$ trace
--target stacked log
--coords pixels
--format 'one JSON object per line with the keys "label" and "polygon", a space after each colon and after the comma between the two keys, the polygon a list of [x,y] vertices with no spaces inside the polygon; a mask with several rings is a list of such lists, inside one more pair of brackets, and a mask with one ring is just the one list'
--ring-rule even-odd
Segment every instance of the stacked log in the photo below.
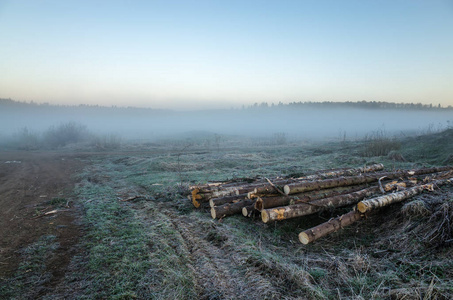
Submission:
{"label": "stacked log", "polygon": [[381,207],[405,200],[426,190],[430,190],[434,187],[453,182],[452,173],[453,167],[449,166],[433,168],[425,168],[414,170],[400,170],[389,172],[382,172],[383,165],[377,164],[368,167],[352,169],[328,170],[316,174],[298,178],[262,178],[254,180],[206,184],[192,187],[191,199],[194,206],[198,208],[209,203],[212,219],[218,219],[241,213],[246,217],[261,216],[261,220],[266,223],[300,217],[328,210],[344,207],[355,207],[352,211],[313,228],[304,231],[299,234],[299,240],[304,244],[310,243],[330,233],[334,232],[359,220],[368,213]]}
{"label": "stacked log", "polygon": [[250,216],[258,214],[260,215],[263,209],[302,203],[306,203],[312,201],[337,195],[346,194],[357,191],[365,187],[366,186],[360,185],[362,186],[350,187],[343,187],[309,192],[297,195],[291,196],[271,196],[263,197],[257,196],[253,194],[250,196],[255,196],[256,200],[254,204],[243,208],[242,212],[244,216]]}
{"label": "stacked log", "polygon": [[247,199],[247,194],[240,194],[242,195],[229,196],[218,198],[214,198],[209,200],[209,204],[211,208],[215,206],[219,206],[230,203],[236,202]]}
{"label": "stacked log", "polygon": [[366,213],[388,205],[408,199],[420,193],[425,190],[429,190],[432,191],[435,186],[440,186],[449,183],[453,183],[453,178],[437,180],[430,183],[415,186],[402,191],[362,201],[358,203],[356,208],[348,213],[312,228],[304,231],[299,234],[299,239],[301,243],[306,244],[310,243],[333,232],[337,231],[347,226],[352,224],[362,218]]}
{"label": "stacked log", "polygon": [[325,198],[318,200],[302,203],[267,209],[263,209],[261,213],[262,220],[265,224],[271,221],[278,221],[313,214],[320,211],[332,208],[342,207],[354,204],[365,198],[376,194],[380,192],[378,185],[370,188],[363,189],[359,191],[341,195]]}
{"label": "stacked log", "polygon": [[240,201],[226,204],[219,206],[217,206],[211,207],[211,215],[213,219],[220,218],[231,215],[236,214],[242,213],[243,206],[244,207],[249,205],[253,205],[254,200],[249,199],[245,199]]}
{"label": "stacked log", "polygon": [[[299,184],[308,183],[326,182],[333,181],[340,176],[348,176],[353,177],[362,176],[367,173],[378,171],[383,169],[383,164],[375,164],[367,167],[351,169],[347,169],[328,172],[298,178],[292,182],[288,183],[281,187],[277,187],[282,183],[280,182],[271,183],[263,184],[259,185],[252,190],[250,194],[269,195],[275,194],[276,191],[282,194],[286,187],[298,186]],[[347,184],[339,185],[331,184],[331,186],[325,185],[325,187],[319,187],[314,184],[311,189],[309,188],[302,192],[320,189],[323,188],[331,188],[336,187],[347,186]],[[287,196],[290,193],[284,192]],[[293,194],[299,193],[297,191],[292,193]],[[332,178],[330,180],[325,178]]]}
{"label": "stacked log", "polygon": [[429,168],[407,171],[384,172],[371,174],[367,174],[356,176],[352,176],[335,178],[317,181],[305,181],[289,184],[284,186],[284,191],[287,195],[300,193],[313,190],[320,189],[345,186],[349,186],[359,184],[378,182],[380,178],[396,179],[397,178],[418,175],[430,174],[434,173],[447,171],[451,169],[451,167],[440,167],[438,168]]}
{"label": "stacked log", "polygon": [[387,206],[394,203],[400,202],[418,194],[425,190],[434,190],[434,187],[438,187],[445,184],[453,182],[453,177],[448,179],[442,179],[433,181],[429,183],[415,186],[399,192],[370,199],[362,201],[357,204],[357,208],[361,213],[365,213],[376,209],[382,207]]}
{"label": "stacked log", "polygon": [[230,181],[222,183],[222,182],[211,183],[203,185],[191,186],[192,193],[189,197],[195,207],[197,208],[201,207],[203,203],[208,203],[211,199],[242,195],[244,193],[252,193],[257,194],[257,191],[268,191],[267,194],[274,194],[276,191],[276,187],[281,186],[281,187],[303,181],[316,180],[345,175],[358,175],[381,170],[385,167],[381,164],[373,164],[373,165],[357,168],[325,170],[316,174],[297,178],[283,178],[279,177],[268,179],[257,179],[250,183],[242,181],[232,182]]}
{"label": "stacked log", "polygon": [[[415,184],[411,180],[398,182],[394,181],[378,186],[374,186],[358,190],[350,189],[346,192],[335,195],[333,192],[331,196],[310,200],[312,201],[296,201],[280,208],[275,208],[261,209],[261,213],[262,221],[265,223],[272,221],[278,221],[313,214],[325,210],[342,207],[355,204],[368,197],[381,193],[385,193]],[[259,201],[254,205],[259,206]],[[266,205],[273,204],[272,202]]]}
{"label": "stacked log", "polygon": [[286,196],[275,196],[271,197],[267,196],[257,197],[255,204],[255,209],[261,211],[266,208],[271,208],[280,206],[284,206],[292,204],[303,203],[339,195],[346,194],[357,191],[367,186],[364,185],[359,185],[352,187],[342,187],[309,192],[296,195]]}

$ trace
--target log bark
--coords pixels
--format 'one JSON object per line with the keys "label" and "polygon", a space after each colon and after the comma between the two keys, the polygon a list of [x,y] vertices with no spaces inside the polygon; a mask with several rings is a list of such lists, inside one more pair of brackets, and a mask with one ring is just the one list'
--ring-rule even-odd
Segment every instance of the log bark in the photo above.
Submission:
{"label": "log bark", "polygon": [[336,170],[328,171],[317,174],[306,176],[299,179],[306,180],[316,180],[320,179],[324,177],[330,177],[343,176],[345,175],[350,176],[357,175],[362,173],[366,173],[379,171],[384,169],[384,165],[379,163],[380,164],[375,164],[368,166],[367,166],[360,168],[355,168]]}
{"label": "log bark", "polygon": [[246,183],[241,184],[243,185],[231,186],[222,187],[224,186],[207,187],[199,186],[201,187],[193,187],[193,190],[197,189],[199,194],[203,194],[210,195],[219,196],[227,194],[233,195],[234,194],[240,194],[236,191],[239,191],[245,189],[251,190],[254,188],[249,188],[250,184]]}
{"label": "log bark", "polygon": [[355,222],[362,218],[363,215],[356,211],[352,211],[348,213],[334,219],[328,221],[310,229],[304,231],[299,234],[299,239],[302,244],[307,244],[311,243],[316,240],[329,234],[337,231],[341,229],[346,226],[350,225]]}
{"label": "log bark", "polygon": [[296,197],[284,196],[278,196],[276,197],[268,197],[264,198],[258,197],[255,203],[254,208],[259,211],[261,211],[266,208],[270,208],[275,207],[289,205],[293,199]]}
{"label": "log bark", "polygon": [[[227,182],[223,183],[221,182],[205,184],[205,185],[192,186],[191,189],[193,190],[197,189],[202,198],[200,199],[210,199],[224,196],[228,194],[231,195],[257,191],[256,193],[273,193],[276,191],[274,187],[267,182],[267,179],[259,179],[254,182]],[[375,164],[367,167],[335,170],[326,170],[316,174],[298,178],[282,178],[278,177],[269,179],[273,184],[282,190],[284,185],[299,182],[302,180],[313,180],[327,177],[331,177],[343,175],[349,175],[370,172],[384,169],[382,164]]]}
{"label": "log bark", "polygon": [[202,203],[208,203],[210,199],[231,196],[236,196],[240,194],[232,190],[224,191],[218,191],[210,193],[200,193],[199,189],[196,188],[192,190],[191,195],[191,199],[193,204],[196,208],[200,207]]}
{"label": "log bark", "polygon": [[222,197],[235,195],[239,195],[240,194],[237,189],[225,189],[227,190],[222,190],[214,191],[207,193],[198,192],[198,193],[202,198],[203,199],[209,199]]}
{"label": "log bark", "polygon": [[301,193],[309,191],[316,190],[338,187],[375,182],[381,177],[371,176],[366,175],[364,176],[355,176],[345,177],[315,181],[311,181],[292,184],[284,186],[284,191],[286,195]]}
{"label": "log bark", "polygon": [[360,186],[348,187],[342,187],[317,191],[313,191],[299,194],[296,194],[289,196],[259,197],[258,196],[257,200],[255,204],[255,208],[260,211],[263,209],[289,205],[302,203],[309,202],[320,199],[354,192],[359,191],[367,186],[361,185]]}
{"label": "log bark", "polygon": [[199,208],[201,205],[201,196],[198,196],[198,192],[200,191],[196,188],[191,191],[191,196],[192,204],[193,204],[195,208]]}
{"label": "log bark", "polygon": [[[190,189],[198,189],[200,193],[209,193],[230,190],[242,190],[247,189],[252,191],[255,186],[259,186],[268,183],[267,179],[261,179],[261,178],[254,181],[246,181],[228,182],[222,183],[222,182],[206,184],[203,185],[191,186]],[[268,179],[272,182],[275,182],[280,184],[284,184],[291,183],[297,180],[293,178],[287,178],[275,177]]]}
{"label": "log bark", "polygon": [[305,192],[313,190],[344,186],[348,186],[358,184],[375,182],[379,180],[379,178],[384,177],[391,179],[416,175],[420,175],[432,173],[440,172],[452,169],[453,167],[446,166],[448,167],[428,168],[409,171],[383,172],[379,173],[375,173],[371,175],[352,176],[337,178],[329,179],[317,181],[309,181],[297,183],[290,184],[284,186],[284,191],[287,195]]}
{"label": "log bark", "polygon": [[229,196],[211,199],[210,198],[209,203],[210,207],[219,206],[229,203],[231,203],[243,200],[247,198],[247,194],[240,194],[242,195]]}
{"label": "log bark", "polygon": [[[298,182],[302,180],[313,180],[328,177],[332,177],[344,175],[355,175],[363,173],[374,172],[379,171],[384,169],[384,164],[373,164],[373,165],[357,168],[330,169],[316,172],[316,174],[310,175],[305,176],[297,178],[284,178],[280,177],[268,178],[274,185],[283,185],[291,183]],[[241,189],[258,188],[264,186],[268,186],[267,179],[259,179],[254,182],[247,183],[241,182],[222,184],[218,183],[214,184],[217,189],[221,190],[225,188],[234,187],[241,191]],[[253,192],[253,189],[248,190]]]}
{"label": "log bark", "polygon": [[380,192],[380,188],[375,186],[351,193],[347,194],[334,196],[309,202],[267,209],[263,209],[261,213],[262,220],[265,224],[271,221],[278,221],[308,215],[331,208],[335,208],[355,204],[365,198]]}
{"label": "log bark", "polygon": [[210,183],[199,185],[190,186],[189,189],[196,189],[194,188],[203,189],[209,189],[213,187],[218,187],[227,184],[231,182],[212,182]]}
{"label": "log bark", "polygon": [[333,177],[345,175],[349,175],[358,174],[377,171],[384,168],[383,164],[376,164],[361,168],[341,169],[343,170],[330,171],[323,173],[316,174],[298,178],[296,182],[287,183],[281,182],[273,182],[275,187],[269,184],[262,184],[255,187],[252,191],[253,194],[258,195],[270,195],[279,193],[277,189],[284,191],[285,186],[291,186],[296,185],[302,182],[311,182],[315,180],[319,180],[328,177]]}
{"label": "log bark", "polygon": [[362,201],[357,204],[357,208],[361,213],[365,213],[373,210],[379,208],[408,199],[420,193],[424,190],[432,190],[436,186],[440,186],[449,182],[453,182],[453,178],[447,179],[437,180],[427,184],[420,185],[398,192]]}
{"label": "log bark", "polygon": [[246,206],[252,205],[254,204],[254,200],[247,199],[235,203],[231,203],[225,204],[221,206],[215,206],[211,208],[211,215],[213,219],[217,219],[222,218],[229,215],[238,214],[242,212],[242,208]]}

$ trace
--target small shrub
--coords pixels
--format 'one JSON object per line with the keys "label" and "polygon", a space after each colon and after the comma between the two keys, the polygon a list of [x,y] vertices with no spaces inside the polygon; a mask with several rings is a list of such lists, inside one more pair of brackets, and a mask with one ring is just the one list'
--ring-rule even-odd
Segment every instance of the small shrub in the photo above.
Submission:
{"label": "small shrub", "polygon": [[86,127],[86,126],[73,122],[69,122],[60,125],[56,127],[50,127],[44,134],[44,142],[48,147],[53,148],[63,147],[67,145],[81,142],[87,140],[90,135]]}
{"label": "small shrub", "polygon": [[283,132],[277,132],[279,133],[274,133],[272,137],[272,144],[275,145],[285,145],[287,142],[287,138],[285,133]]}
{"label": "small shrub", "polygon": [[431,215],[431,212],[427,207],[424,201],[422,200],[415,200],[405,204],[402,208],[402,212],[405,217],[409,219],[414,218],[423,218]]}
{"label": "small shrub", "polygon": [[99,136],[95,136],[92,140],[92,144],[96,149],[101,150],[108,150],[117,149],[121,147],[122,141],[121,137],[119,135],[113,134],[108,134],[110,135]]}
{"label": "small shrub", "polygon": [[51,199],[50,202],[51,205],[58,206],[66,203],[68,201],[65,198],[55,197]]}
{"label": "small shrub", "polygon": [[390,151],[388,155],[386,156],[390,159],[397,162],[405,162],[406,160],[402,154],[396,151]]}
{"label": "small shrub", "polygon": [[452,244],[453,240],[453,199],[448,201],[447,201],[438,207],[436,211],[432,214],[427,223],[429,226],[425,229],[428,231],[423,238],[424,242],[429,245],[435,247],[448,246]]}
{"label": "small shrub", "polygon": [[35,150],[39,148],[39,138],[38,134],[33,132],[26,127],[22,128],[13,136],[11,145],[12,144],[13,148],[15,148],[19,150]]}
{"label": "small shrub", "polygon": [[308,271],[308,272],[313,278],[316,281],[318,281],[326,277],[327,277],[328,273],[327,271],[321,268],[313,268]]}
{"label": "small shrub", "polygon": [[450,154],[443,162],[444,165],[449,165],[453,164],[453,154]]}
{"label": "small shrub", "polygon": [[395,138],[390,138],[385,136],[385,132],[381,131],[378,131],[374,133],[365,137],[365,148],[363,152],[363,156],[367,157],[380,156],[387,156],[390,152],[400,150],[402,144]]}

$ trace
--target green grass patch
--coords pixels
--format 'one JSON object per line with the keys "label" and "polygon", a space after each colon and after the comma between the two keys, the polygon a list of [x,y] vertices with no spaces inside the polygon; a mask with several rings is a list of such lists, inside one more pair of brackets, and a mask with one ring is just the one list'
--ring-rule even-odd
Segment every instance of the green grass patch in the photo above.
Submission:
{"label": "green grass patch", "polygon": [[[76,191],[78,197],[83,200],[85,215],[84,221],[87,227],[87,232],[82,243],[86,255],[84,259],[78,262],[81,272],[75,273],[69,281],[74,280],[87,283],[80,297],[84,298],[121,298],[160,299],[181,298],[188,294],[194,296],[192,278],[185,261],[179,261],[185,256],[178,256],[173,247],[177,244],[178,234],[166,219],[156,211],[153,218],[150,222],[144,221],[128,203],[118,201],[117,190],[127,188],[130,174],[119,172],[116,165],[104,161],[94,162],[93,168],[100,174],[107,176],[110,180],[101,182],[92,182],[83,180]],[[81,178],[85,178],[85,174],[81,174]],[[91,169],[85,171],[91,174]]]}

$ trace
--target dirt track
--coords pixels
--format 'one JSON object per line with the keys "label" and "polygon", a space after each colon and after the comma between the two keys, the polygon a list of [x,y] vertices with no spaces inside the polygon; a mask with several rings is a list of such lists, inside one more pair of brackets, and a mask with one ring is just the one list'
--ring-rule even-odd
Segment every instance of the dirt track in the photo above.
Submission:
{"label": "dirt track", "polygon": [[[81,234],[81,227],[77,224],[80,208],[71,199],[75,179],[73,177],[76,171],[80,170],[83,164],[76,156],[49,152],[42,153],[38,152],[0,152],[0,278],[10,276],[14,274],[21,262],[20,250],[35,242],[44,235],[54,235],[59,246],[53,256],[46,261],[46,268],[52,272],[52,278],[46,284],[47,288],[56,285],[63,276],[68,265],[75,252],[75,246]],[[44,217],[38,216],[55,209],[63,211]]]}

